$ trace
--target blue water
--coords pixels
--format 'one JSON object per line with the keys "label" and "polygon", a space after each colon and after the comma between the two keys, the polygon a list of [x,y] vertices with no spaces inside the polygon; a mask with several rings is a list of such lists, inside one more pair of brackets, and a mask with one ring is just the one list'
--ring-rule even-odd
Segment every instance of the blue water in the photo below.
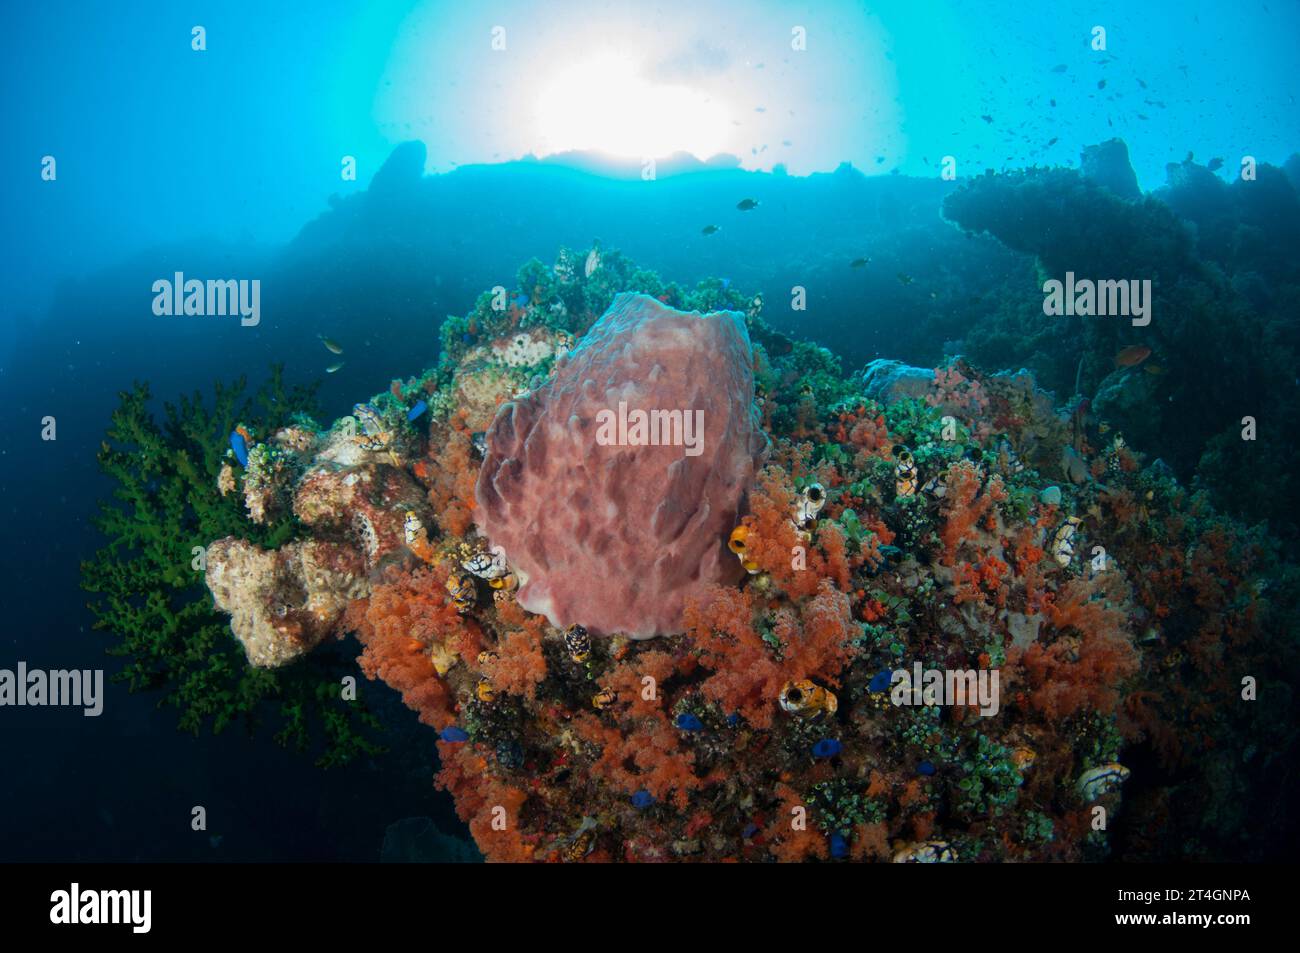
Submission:
{"label": "blue water", "polygon": [[[932,367],[959,347],[965,329],[998,309],[988,288],[1010,278],[1034,280],[1030,264],[991,239],[971,239],[940,220],[941,201],[970,175],[1041,165],[1079,166],[1084,146],[1122,137],[1144,192],[1166,185],[1166,164],[1224,158],[1218,177],[1228,183],[1242,154],[1281,168],[1300,145],[1294,58],[1300,3],[1154,3],[822,2],[795,9],[776,3],[593,4],[568,19],[537,3],[323,2],[272,4],[235,1],[219,5],[176,3],[7,5],[0,17],[4,142],[0,157],[5,319],[0,326],[0,479],[6,624],[0,631],[0,667],[24,659],[47,668],[113,665],[83,608],[77,566],[98,543],[87,521],[107,487],[93,460],[118,391],[141,379],[166,399],[283,361],[290,382],[318,381],[329,416],[436,361],[438,324],[535,257],[549,263],[562,245],[584,250],[596,239],[680,284],[715,274],[777,303],[806,286],[808,310],[769,309],[773,325],[830,346],[850,369],[882,355]],[[418,814],[459,831],[445,798],[432,790],[429,741],[395,700],[386,700],[392,754],[344,771],[322,773],[262,738],[182,736],[150,697],[112,686],[104,717],[0,709],[0,747],[12,769],[0,773],[0,857],[7,859],[376,859],[388,824]],[[566,155],[538,161],[529,110],[546,70],[637,38],[665,81],[713,83],[733,109],[726,158],[661,157],[652,183],[635,156]],[[180,270],[192,277],[258,277],[262,287],[262,321],[155,316],[151,284]],[[346,368],[327,377],[318,333],[348,341]],[[489,30],[506,23],[518,60],[490,58]],[[207,804],[218,844],[188,830],[190,805]],[[791,24],[807,28],[808,50],[790,50]],[[39,439],[44,416],[58,419],[58,440]],[[734,212],[742,197],[758,198],[762,215]],[[356,158],[356,181],[340,178],[342,156]],[[190,48],[194,25],[206,27],[207,50]],[[956,158],[957,181],[940,177],[944,156]],[[1089,48],[1096,25],[1106,27],[1106,50]],[[42,179],[43,156],[56,158],[57,178]]]}

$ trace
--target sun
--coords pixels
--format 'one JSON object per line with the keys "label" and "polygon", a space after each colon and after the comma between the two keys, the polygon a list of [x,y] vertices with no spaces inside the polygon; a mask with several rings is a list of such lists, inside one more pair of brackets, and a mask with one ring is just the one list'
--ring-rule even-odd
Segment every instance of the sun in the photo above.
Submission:
{"label": "sun", "polygon": [[595,150],[621,157],[656,158],[686,151],[703,160],[727,150],[731,122],[727,105],[699,90],[684,86],[654,83],[643,78],[637,62],[631,57],[609,54],[565,68],[542,88],[538,101],[539,151],[542,155],[572,150]]}

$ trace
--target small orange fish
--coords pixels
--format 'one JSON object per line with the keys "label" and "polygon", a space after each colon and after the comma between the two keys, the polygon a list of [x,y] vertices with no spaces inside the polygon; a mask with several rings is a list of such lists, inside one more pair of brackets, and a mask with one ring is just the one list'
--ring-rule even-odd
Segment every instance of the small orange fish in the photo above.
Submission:
{"label": "small orange fish", "polygon": [[1140,364],[1148,358],[1153,351],[1150,347],[1139,345],[1134,345],[1123,348],[1115,357],[1114,362],[1117,367],[1134,367]]}

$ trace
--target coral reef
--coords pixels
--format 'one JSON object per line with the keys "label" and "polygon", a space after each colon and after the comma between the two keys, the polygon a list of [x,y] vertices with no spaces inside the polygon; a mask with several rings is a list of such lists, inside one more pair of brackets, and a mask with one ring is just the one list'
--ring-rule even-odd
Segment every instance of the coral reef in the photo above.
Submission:
{"label": "coral reef", "polygon": [[[292,580],[293,554],[310,539],[365,564],[368,595],[356,589],[339,617],[335,582],[319,629],[293,630],[295,647],[320,638],[299,666],[351,631],[363,645],[362,671],[391,685],[437,736],[439,786],[448,791],[488,861],[845,861],[1158,860],[1267,855],[1292,779],[1297,574],[1273,538],[1228,517],[1093,416],[1055,405],[1028,372],[989,374],[965,359],[902,376],[907,390],[869,392],[824,349],[773,333],[762,318],[762,301],[710,280],[686,293],[599,247],[583,256],[564,249],[552,269],[530,261],[511,290],[482,296],[468,316],[446,322],[440,366],[370,399],[356,451],[341,452],[342,421],[306,440],[316,455],[283,467],[273,497],[290,501],[303,541],[243,534],[271,549],[267,581]],[[511,401],[542,406],[607,332],[596,322],[622,292],[642,292],[677,310],[740,311],[750,344],[754,387],[732,412],[761,426],[770,448],[761,468],[730,467],[736,520],[714,521],[692,551],[700,585],[683,596],[679,625],[636,629],[644,606],[625,624],[539,614],[525,605],[527,543],[491,550],[495,500],[472,491],[481,471],[499,486],[526,428]],[[635,593],[637,580],[653,576],[662,547],[646,514],[678,487],[643,480],[635,498],[610,496],[608,485],[578,477],[551,501],[574,531],[548,540],[542,571],[562,567],[574,589]],[[610,565],[566,562],[586,537],[576,527],[594,501],[597,520],[632,513],[640,530]],[[663,406],[688,406],[706,383],[663,369]],[[737,434],[730,459],[754,467],[754,444]],[[302,495],[322,479],[335,488],[307,508]],[[295,619],[307,600],[305,587],[282,602]],[[711,573],[713,552],[729,560],[731,576]],[[524,330],[552,348],[509,344]],[[416,401],[427,401],[428,418],[407,419]],[[1255,704],[1252,683],[1270,695],[1267,708]],[[937,672],[949,695],[925,680]],[[223,525],[211,537],[241,534]]]}
{"label": "coral reef", "polygon": [[[970,234],[991,234],[1009,248],[1033,257],[1037,273],[1000,286],[1001,312],[964,329],[965,353],[971,360],[1033,367],[1041,383],[1088,415],[1106,419],[1135,444],[1161,456],[1181,479],[1208,487],[1218,508],[1250,520],[1267,519],[1275,532],[1293,538],[1297,533],[1291,476],[1300,466],[1300,450],[1293,440],[1242,439],[1244,418],[1282,420],[1300,414],[1300,398],[1294,385],[1300,315],[1296,296],[1281,290],[1300,286],[1300,266],[1287,250],[1295,247],[1300,196],[1281,170],[1262,164],[1256,181],[1225,182],[1190,159],[1169,167],[1169,185],[1144,199],[1136,195],[1122,142],[1114,140],[1085,151],[1084,172],[1058,168],[977,176],[944,200],[944,216]],[[1092,280],[1151,281],[1150,325],[1135,327],[1127,317],[1044,316],[1042,286],[1045,279],[1063,279],[1067,272]],[[1136,343],[1152,350],[1142,366],[1118,366],[1117,354]]]}

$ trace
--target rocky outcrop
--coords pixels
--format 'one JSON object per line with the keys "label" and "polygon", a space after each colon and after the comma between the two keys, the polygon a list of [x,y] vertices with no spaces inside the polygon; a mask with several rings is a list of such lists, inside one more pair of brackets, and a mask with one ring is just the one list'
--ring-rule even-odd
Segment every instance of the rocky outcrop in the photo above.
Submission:
{"label": "rocky outcrop", "polygon": [[861,377],[864,396],[886,404],[905,397],[923,397],[930,392],[935,378],[935,372],[931,369],[911,366],[897,360],[877,359],[868,363],[862,372]]}
{"label": "rocky outcrop", "polygon": [[1120,139],[1114,138],[1104,142],[1084,148],[1081,155],[1081,170],[1084,176],[1097,184],[1105,187],[1119,197],[1128,200],[1140,199],[1141,195],[1136,176],[1131,164],[1126,144]]}

